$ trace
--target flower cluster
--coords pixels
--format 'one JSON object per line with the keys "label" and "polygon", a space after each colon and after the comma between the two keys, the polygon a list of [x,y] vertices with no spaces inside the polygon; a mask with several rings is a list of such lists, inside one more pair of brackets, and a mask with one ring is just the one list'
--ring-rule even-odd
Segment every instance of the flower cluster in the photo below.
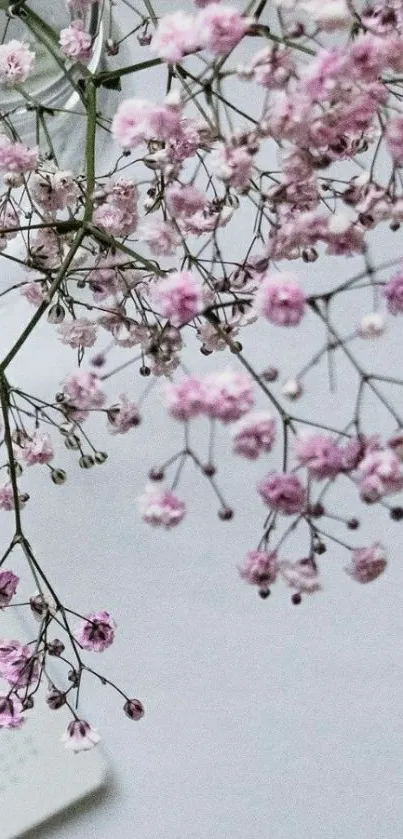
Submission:
{"label": "flower cluster", "polygon": [[[116,620],[104,609],[81,614],[65,605],[39,564],[25,532],[24,507],[35,504],[25,489],[33,469],[59,486],[69,479],[69,467],[60,467],[60,448],[83,470],[101,469],[109,454],[96,439],[101,419],[110,444],[151,423],[148,397],[157,377],[163,380],[158,410],[175,423],[166,458],[152,467],[138,503],[138,514],[150,527],[174,531],[191,508],[184,496],[183,469],[190,462],[193,480],[207,481],[223,523],[235,518],[228,455],[242,472],[242,490],[254,509],[255,547],[245,543],[240,576],[266,599],[275,585],[284,585],[294,604],[321,590],[320,556],[343,548],[351,558],[344,570],[354,583],[374,582],[386,569],[387,548],[354,536],[368,512],[403,522],[403,417],[399,397],[403,383],[400,369],[385,368],[378,342],[399,339],[403,302],[403,253],[380,264],[373,236],[381,230],[388,247],[403,222],[403,2],[351,4],[345,0],[276,0],[278,15],[257,0],[244,9],[215,0],[195,0],[194,10],[150,14],[150,5],[140,0],[132,30],[118,37],[102,37],[102,18],[112,18],[121,1],[67,0],[69,25],[55,33],[44,20],[39,39],[38,18],[28,4],[16,6],[21,41],[4,34],[0,48],[0,82],[4,96],[0,151],[0,258],[4,259],[2,298],[20,291],[21,330],[0,359],[1,442],[4,476],[0,491],[0,511],[14,521],[16,535],[0,561],[0,609],[14,608],[20,580],[13,568],[14,550],[22,548],[28,574],[34,573],[36,591],[23,606],[35,620],[36,638],[0,641],[0,727],[18,728],[29,715],[42,681],[48,680],[47,704],[52,711],[65,705],[73,714],[62,741],[73,752],[94,747],[100,737],[76,706],[81,680],[91,674],[124,696],[123,713],[132,721],[143,717],[144,707],[86,664],[83,655],[104,652],[115,642]],[[19,380],[19,356],[39,323],[51,342],[57,339],[70,362],[56,379],[57,394],[32,393]],[[46,45],[58,75],[63,72],[69,94],[63,102],[48,100],[38,84]],[[154,95],[141,94],[130,77],[146,69],[159,74]],[[343,418],[325,415],[323,360]],[[66,668],[64,681],[49,683],[47,659],[55,655]],[[144,50],[145,61],[124,63],[125,45]],[[72,166],[66,151],[66,137],[76,138],[79,151]],[[66,118],[63,142],[53,128],[61,115]],[[20,270],[20,282],[9,282],[9,264]],[[345,487],[356,499],[357,509],[350,510]],[[350,277],[348,257],[361,266]],[[118,398],[108,387],[119,376]],[[201,449],[194,441],[205,434]]]}

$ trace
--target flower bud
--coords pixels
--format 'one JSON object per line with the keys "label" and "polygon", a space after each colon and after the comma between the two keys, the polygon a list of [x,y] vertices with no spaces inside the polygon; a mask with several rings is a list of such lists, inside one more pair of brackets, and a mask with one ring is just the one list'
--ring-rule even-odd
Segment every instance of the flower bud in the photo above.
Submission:
{"label": "flower bud", "polygon": [[296,400],[302,395],[303,391],[302,385],[295,379],[288,379],[283,385],[282,390],[282,394],[287,398],[291,400]]}
{"label": "flower bud", "polygon": [[123,707],[124,712],[130,719],[135,720],[139,720],[143,717],[145,712],[143,705],[140,700],[136,699],[128,699],[125,703]]}
{"label": "flower bud", "polygon": [[222,507],[218,512],[218,517],[223,521],[227,521],[232,519],[234,515],[234,511],[231,508],[227,507]]}
{"label": "flower bud", "polygon": [[94,453],[94,458],[96,463],[100,465],[104,463],[107,459],[108,458],[108,454],[106,452],[102,451],[98,451]]}
{"label": "flower bud", "polygon": [[93,456],[91,455],[84,455],[80,457],[79,461],[79,465],[81,468],[88,469],[92,467],[94,465],[95,461]]}
{"label": "flower bud", "polygon": [[48,322],[53,324],[57,324],[62,323],[65,317],[65,308],[58,303],[56,303],[49,309],[47,317]]}
{"label": "flower bud", "polygon": [[58,639],[55,639],[47,644],[47,651],[49,655],[58,657],[64,652],[65,646],[62,641]]}
{"label": "flower bud", "polygon": [[61,484],[65,483],[67,476],[66,477],[66,472],[62,469],[52,469],[51,472],[51,478],[53,482],[57,485],[61,485]]}
{"label": "flower bud", "polygon": [[66,436],[66,437],[64,441],[64,444],[67,449],[71,450],[75,450],[79,449],[80,441],[78,436],[74,434]]}
{"label": "flower bud", "polygon": [[46,701],[49,707],[53,710],[57,710],[63,706],[66,701],[66,697],[64,693],[60,691],[53,685],[49,689],[48,693],[46,697]]}

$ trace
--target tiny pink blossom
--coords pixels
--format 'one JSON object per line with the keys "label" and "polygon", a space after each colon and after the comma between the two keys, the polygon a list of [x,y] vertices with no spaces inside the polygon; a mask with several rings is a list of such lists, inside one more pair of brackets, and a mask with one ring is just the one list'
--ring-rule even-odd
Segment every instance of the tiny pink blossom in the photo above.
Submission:
{"label": "tiny pink blossom", "polygon": [[403,314],[403,272],[398,272],[390,279],[384,288],[383,293],[387,300],[387,307],[389,312],[393,315]]}
{"label": "tiny pink blossom", "polygon": [[193,17],[181,11],[177,11],[170,14],[164,15],[159,21],[151,42],[150,49],[166,62],[171,63],[177,63],[186,55],[195,51],[198,47],[197,35],[198,35],[195,25],[195,21]]}
{"label": "tiny pink blossom", "polygon": [[175,526],[181,522],[185,515],[186,510],[185,505],[171,490],[157,488],[151,484],[146,487],[144,494],[139,497],[138,502],[140,513],[143,519],[146,523],[156,527],[162,526],[168,529]]}
{"label": "tiny pink blossom", "polygon": [[266,275],[260,285],[256,295],[255,302],[256,310],[271,322],[279,326],[295,326],[299,324],[303,316],[305,308],[305,296],[293,276],[287,273],[282,273],[278,275],[273,274]]}
{"label": "tiny pink blossom", "polygon": [[116,623],[107,611],[103,611],[98,613],[92,613],[86,616],[78,629],[75,633],[75,637],[78,642],[84,649],[95,652],[101,652],[108,648],[114,642]]}
{"label": "tiny pink blossom", "polygon": [[308,432],[298,436],[295,442],[294,447],[297,458],[302,466],[306,466],[312,478],[319,480],[335,477],[341,470],[343,461],[342,457],[342,453],[336,442],[332,440],[329,436]]}
{"label": "tiny pink blossom", "polygon": [[100,737],[95,729],[92,728],[89,723],[83,720],[76,719],[69,723],[66,732],[61,736],[61,740],[64,744],[66,749],[77,753],[82,751],[86,751],[91,749],[100,741]]}
{"label": "tiny pink blossom", "polygon": [[0,487],[0,508],[8,511],[13,510],[15,506],[13,490],[11,484],[7,484]]}
{"label": "tiny pink blossom", "polygon": [[68,344],[71,348],[88,347],[92,347],[96,340],[97,334],[96,330],[97,328],[95,323],[86,318],[78,318],[72,321],[62,323],[57,330],[62,337],[62,344]]}
{"label": "tiny pink blossom", "polygon": [[227,184],[242,192],[248,188],[250,184],[250,180],[253,174],[253,156],[246,147],[235,147],[230,144],[219,143],[212,153],[210,159],[212,172]]}
{"label": "tiny pink blossom", "polygon": [[107,412],[108,416],[109,428],[110,433],[115,434],[122,434],[126,433],[133,428],[138,426],[141,420],[137,405],[129,400],[126,395],[120,395],[119,401],[110,407]]}
{"label": "tiny pink blossom", "polygon": [[1,570],[0,573],[0,609],[8,605],[11,601],[16,592],[20,578],[11,571]]}
{"label": "tiny pink blossom", "polygon": [[165,196],[168,209],[174,218],[181,216],[186,217],[192,215],[204,207],[207,199],[198,189],[191,184],[184,185],[172,184],[166,191]]}
{"label": "tiny pink blossom", "polygon": [[385,570],[387,563],[383,546],[378,542],[369,547],[358,548],[353,550],[351,564],[343,569],[356,581],[363,584],[374,581]]}
{"label": "tiny pink blossom", "polygon": [[403,116],[399,115],[390,119],[387,123],[386,128],[386,137],[389,150],[394,160],[397,165],[403,165]]}
{"label": "tiny pink blossom", "polygon": [[67,377],[63,388],[63,392],[68,406],[75,413],[79,412],[82,418],[86,417],[88,411],[94,409],[102,407],[105,401],[105,395],[101,390],[99,384],[99,378],[92,372],[80,371]]}
{"label": "tiny pink blossom", "polygon": [[219,420],[226,424],[238,420],[254,406],[253,383],[248,374],[234,372],[229,369],[206,375],[204,379],[205,394],[204,411],[210,418]]}
{"label": "tiny pink blossom", "polygon": [[292,474],[277,473],[273,471],[268,474],[258,485],[258,491],[264,502],[273,509],[286,515],[290,515],[302,512],[306,506],[307,498],[306,490],[296,475]]}
{"label": "tiny pink blossom", "polygon": [[6,135],[0,134],[0,170],[5,172],[26,173],[34,170],[38,164],[39,158],[39,148],[35,147],[30,149],[21,142],[11,142]]}
{"label": "tiny pink blossom", "polygon": [[59,41],[62,53],[69,58],[75,61],[79,61],[85,63],[89,61],[92,55],[92,36],[84,30],[84,26],[83,21],[78,19],[73,21],[68,27],[60,31],[60,36]]}
{"label": "tiny pink blossom", "polygon": [[0,694],[0,728],[10,729],[13,728],[19,728],[25,721],[22,711],[23,709],[22,702],[16,694]]}
{"label": "tiny pink blossom", "polygon": [[250,24],[249,20],[241,15],[236,9],[215,2],[210,4],[197,15],[196,22],[197,35],[201,45],[217,55],[227,55],[237,45],[247,32]]}
{"label": "tiny pink blossom", "polygon": [[176,419],[182,421],[186,421],[199,415],[203,412],[205,401],[205,390],[203,382],[195,376],[187,376],[177,384],[167,382],[163,390],[163,395],[164,403],[170,415]]}
{"label": "tiny pink blossom", "polygon": [[232,429],[233,449],[235,453],[251,460],[255,460],[263,453],[270,452],[274,444],[276,435],[276,429],[275,420],[269,412],[265,411],[255,411],[247,414],[240,419]]}
{"label": "tiny pink blossom", "polygon": [[27,438],[24,442],[22,449],[22,456],[27,465],[44,464],[48,463],[53,459],[54,455],[52,443],[50,436],[47,434],[42,434],[35,433],[31,439]]}
{"label": "tiny pink blossom", "polygon": [[387,445],[395,454],[402,463],[403,460],[403,431],[398,431],[389,439]]}
{"label": "tiny pink blossom", "polygon": [[394,452],[389,449],[370,452],[361,460],[356,473],[356,477],[362,499],[369,503],[375,502],[384,496],[398,492],[403,488],[403,474],[401,462]]}
{"label": "tiny pink blossom", "polygon": [[131,98],[121,102],[113,119],[112,124],[112,134],[114,138],[121,147],[125,149],[131,149],[143,142],[147,133],[147,117],[152,107],[151,103],[146,100],[135,98]]}
{"label": "tiny pink blossom", "polygon": [[168,274],[164,279],[160,279],[155,289],[155,297],[162,315],[168,318],[173,325],[179,327],[191,320],[203,310],[205,304],[203,290],[203,284],[201,279],[190,271],[181,271]]}
{"label": "tiny pink blossom", "polygon": [[20,84],[25,81],[34,67],[35,59],[35,53],[30,51],[28,45],[17,40],[13,39],[7,43],[0,45],[0,82],[7,85]]}
{"label": "tiny pink blossom", "polygon": [[318,579],[318,572],[315,564],[312,559],[309,557],[293,562],[283,561],[280,566],[281,573],[284,580],[288,586],[295,589],[299,592],[309,594],[313,593],[321,588]]}
{"label": "tiny pink blossom", "polygon": [[249,550],[245,558],[243,566],[239,569],[240,575],[244,580],[250,584],[259,586],[259,590],[266,591],[275,582],[279,568],[277,552],[275,551]]}
{"label": "tiny pink blossom", "polygon": [[72,171],[68,170],[59,170],[54,166],[49,164],[49,167],[36,172],[31,176],[30,183],[30,192],[32,197],[39,206],[46,210],[54,212],[75,205],[79,194],[79,189]]}
{"label": "tiny pink blossom", "polygon": [[25,297],[29,303],[37,307],[41,305],[46,297],[46,292],[42,283],[43,282],[31,282],[27,283],[20,287],[20,291],[21,295]]}
{"label": "tiny pink blossom", "polygon": [[160,219],[150,219],[143,222],[138,231],[139,240],[147,243],[151,251],[157,255],[172,255],[180,243],[181,239],[175,227],[172,223],[164,221]]}
{"label": "tiny pink blossom", "polygon": [[0,676],[14,686],[25,687],[37,679],[39,670],[37,659],[32,656],[30,648],[14,640],[9,641],[4,640],[0,642]]}

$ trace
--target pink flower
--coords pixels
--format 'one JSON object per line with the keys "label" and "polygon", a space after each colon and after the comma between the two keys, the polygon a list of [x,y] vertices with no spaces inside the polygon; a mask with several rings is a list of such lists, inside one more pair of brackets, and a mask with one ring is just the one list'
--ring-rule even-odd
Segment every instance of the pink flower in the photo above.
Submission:
{"label": "pink flower", "polygon": [[329,437],[325,435],[308,432],[298,436],[294,446],[296,455],[300,463],[307,468],[311,477],[321,480],[325,478],[331,478],[338,474],[342,467],[342,453],[337,444]]}
{"label": "pink flower", "polygon": [[58,331],[62,338],[62,343],[67,344],[73,348],[85,347],[89,347],[93,346],[96,340],[96,324],[86,318],[78,318],[70,322],[62,323],[59,327]]}
{"label": "pink flower", "polygon": [[11,571],[1,570],[0,573],[0,609],[8,605],[11,601],[16,592],[20,578]]}
{"label": "pink flower", "polygon": [[384,295],[387,300],[387,306],[388,310],[392,315],[403,314],[403,273],[396,273],[387,283],[383,291]]}
{"label": "pink flower", "polygon": [[51,438],[47,433],[42,435],[35,433],[31,439],[27,438],[24,442],[22,449],[22,456],[27,465],[44,464],[48,463],[53,459],[54,455]]}
{"label": "pink flower", "polygon": [[253,157],[249,150],[243,146],[239,147],[235,147],[229,144],[220,143],[210,156],[212,172],[227,184],[241,191],[246,190],[249,186],[251,178],[253,174]]}
{"label": "pink flower", "polygon": [[121,395],[118,403],[116,403],[108,409],[108,420],[111,427],[109,429],[110,433],[115,434],[121,434],[126,433],[133,428],[138,426],[140,422],[140,415],[136,404],[128,399],[126,395]]}
{"label": "pink flower", "polygon": [[168,209],[174,218],[181,216],[190,216],[203,208],[206,203],[206,198],[197,188],[190,184],[186,185],[172,184],[166,191],[165,196]]}
{"label": "pink flower", "polygon": [[389,150],[394,160],[397,165],[403,165],[403,116],[399,115],[390,119],[387,123],[386,128],[386,137]]}
{"label": "pink flower", "polygon": [[90,59],[92,55],[92,36],[84,30],[84,25],[82,20],[74,20],[68,27],[60,31],[60,36],[59,41],[62,53],[73,60],[87,63]]}
{"label": "pink flower", "polygon": [[378,450],[370,452],[361,460],[357,470],[356,477],[360,491],[360,495],[363,500],[369,503],[375,502],[387,495],[400,491],[403,487],[403,476],[402,467],[399,459],[393,451],[388,450]]}
{"label": "pink flower", "polygon": [[203,310],[205,304],[203,292],[203,284],[201,279],[189,271],[170,272],[164,279],[159,280],[155,290],[155,296],[160,310],[163,316],[168,318],[173,325],[179,327],[191,320]]}
{"label": "pink flower", "polygon": [[55,211],[64,209],[67,207],[75,205],[79,194],[79,190],[73,174],[70,170],[58,170],[49,164],[49,168],[36,172],[31,176],[30,183],[30,192],[32,197],[39,206],[49,211]]}
{"label": "pink flower", "polygon": [[172,255],[180,243],[181,239],[174,225],[159,219],[149,219],[140,226],[138,234],[140,241],[146,241],[151,251],[157,255]]}
{"label": "pink flower", "polygon": [[253,76],[256,83],[268,89],[272,89],[285,87],[294,69],[294,64],[291,51],[282,44],[275,44],[264,48],[253,56],[249,66],[246,69],[247,77]]}
{"label": "pink flower", "polygon": [[68,408],[73,411],[77,418],[77,411],[81,418],[85,418],[89,410],[101,408],[105,401],[105,394],[100,390],[99,383],[99,379],[95,374],[80,370],[79,372],[70,375],[66,380],[63,389],[63,393],[65,397]]}
{"label": "pink flower", "polygon": [[153,526],[162,526],[168,529],[175,526],[181,522],[185,515],[186,510],[185,505],[172,491],[165,489],[158,489],[152,485],[148,485],[143,495],[139,497],[138,501],[140,513],[145,522]]}
{"label": "pink flower", "polygon": [[83,720],[76,719],[69,723],[66,732],[62,735],[61,740],[64,744],[66,749],[77,753],[78,752],[90,750],[100,741],[100,737],[94,728],[92,728],[89,723]]}
{"label": "pink flower", "polygon": [[13,510],[15,506],[14,501],[14,497],[13,490],[11,484],[7,484],[0,487],[0,508],[8,511]]}
{"label": "pink flower", "polygon": [[395,454],[402,463],[403,459],[403,432],[397,431],[388,441],[387,445]]}
{"label": "pink flower", "polygon": [[350,471],[357,468],[358,465],[368,453],[380,450],[381,446],[378,436],[366,437],[363,435],[351,438],[341,451],[342,455],[342,469],[345,471]]}
{"label": "pink flower", "polygon": [[17,695],[1,694],[0,697],[0,728],[4,728],[8,729],[13,728],[19,728],[25,721],[22,711],[23,706],[21,701]]}
{"label": "pink flower", "polygon": [[241,578],[250,584],[259,586],[260,590],[266,592],[276,579],[279,567],[277,553],[276,551],[270,551],[250,550],[246,555],[243,566],[239,569]]}
{"label": "pink flower", "polygon": [[98,613],[92,613],[86,616],[79,628],[75,633],[75,637],[79,644],[85,649],[90,651],[101,652],[110,646],[114,642],[116,623],[107,611],[103,611]]}
{"label": "pink flower", "polygon": [[18,641],[13,640],[9,641],[4,640],[0,642],[0,676],[14,686],[25,687],[37,679],[38,675],[38,660],[31,655],[30,647],[21,645]]}
{"label": "pink flower", "polygon": [[39,158],[39,148],[35,147],[31,149],[19,142],[11,142],[6,135],[0,134],[0,169],[5,172],[25,173],[34,170],[38,164]]}
{"label": "pink flower", "polygon": [[112,122],[112,134],[114,138],[123,149],[132,149],[144,141],[147,131],[147,118],[152,106],[148,101],[136,98],[132,98],[121,102],[115,115]]}
{"label": "pink flower", "polygon": [[256,411],[247,414],[239,420],[232,430],[233,448],[235,453],[251,460],[256,460],[262,453],[271,451],[275,441],[276,433],[275,420],[269,412],[265,411]]}
{"label": "pink flower", "polygon": [[254,406],[253,385],[251,378],[245,373],[237,373],[228,369],[220,372],[208,374],[204,379],[205,395],[204,410],[210,418],[214,418],[226,423],[234,422],[239,419]]}
{"label": "pink flower", "polygon": [[312,559],[309,557],[297,561],[293,563],[287,561],[283,561],[280,566],[281,573],[284,580],[288,586],[295,589],[299,592],[309,594],[313,593],[321,588],[318,579],[318,572],[315,564]]}
{"label": "pink flower", "polygon": [[303,316],[305,308],[305,296],[293,276],[287,273],[282,273],[278,275],[267,275],[260,284],[255,300],[256,310],[271,322],[279,326],[294,326],[298,325]]}
{"label": "pink flower", "polygon": [[32,70],[35,62],[35,53],[30,51],[28,45],[17,40],[13,39],[7,43],[0,45],[0,82],[9,85],[20,84],[25,81]]}
{"label": "pink flower", "polygon": [[277,473],[272,471],[259,483],[257,488],[260,495],[265,503],[274,510],[278,511],[286,515],[290,515],[302,512],[306,506],[307,498],[307,494],[305,489],[296,475],[292,474]]}
{"label": "pink flower", "polygon": [[205,47],[217,55],[226,55],[238,44],[248,30],[250,24],[247,18],[243,17],[236,9],[216,3],[211,3],[202,11],[198,15],[196,19],[196,25],[197,33],[201,46]]}
{"label": "pink flower", "polygon": [[203,382],[199,379],[193,376],[188,376],[177,384],[167,383],[163,391],[164,403],[170,415],[176,419],[182,421],[186,421],[199,415],[203,412],[205,401],[205,390]]}
{"label": "pink flower", "polygon": [[195,25],[195,21],[193,17],[181,11],[177,11],[163,16],[159,21],[151,42],[150,49],[166,62],[171,63],[177,63],[187,54],[195,51],[198,47],[197,38],[198,34]]}
{"label": "pink flower", "polygon": [[365,584],[374,580],[383,573],[387,564],[384,548],[379,542],[372,545],[373,546],[354,549],[352,553],[352,560],[350,565],[344,569],[355,581]]}
{"label": "pink flower", "polygon": [[27,283],[20,287],[20,291],[21,295],[25,297],[29,303],[37,307],[41,305],[46,297],[46,292],[42,283],[43,282],[31,282]]}

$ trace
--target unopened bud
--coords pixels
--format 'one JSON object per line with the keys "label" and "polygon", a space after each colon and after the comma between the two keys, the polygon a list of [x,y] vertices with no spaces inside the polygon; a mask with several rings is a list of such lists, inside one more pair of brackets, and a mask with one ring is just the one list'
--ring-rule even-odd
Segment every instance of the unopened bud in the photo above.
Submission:
{"label": "unopened bud", "polygon": [[66,698],[65,694],[52,685],[49,689],[48,693],[46,697],[46,701],[49,707],[53,710],[57,710],[63,706],[66,702]]}
{"label": "unopened bud", "polygon": [[130,719],[135,720],[139,720],[143,717],[145,712],[143,705],[140,700],[136,699],[131,699],[126,701],[123,707],[124,712]]}
{"label": "unopened bud", "polygon": [[65,317],[65,310],[63,306],[58,303],[56,303],[49,309],[47,317],[48,322],[54,324],[58,324],[63,322]]}
{"label": "unopened bud", "polygon": [[227,507],[222,507],[218,512],[218,517],[223,521],[227,521],[232,519],[234,515],[234,511],[231,508]]}
{"label": "unopened bud", "polygon": [[61,469],[52,469],[51,472],[51,478],[53,482],[57,485],[61,485],[61,484],[65,483],[67,477],[65,471]]}
{"label": "unopened bud", "polygon": [[60,639],[55,639],[47,644],[47,651],[49,655],[58,657],[63,653],[65,649],[65,645],[63,643]]}
{"label": "unopened bud", "polygon": [[88,469],[92,467],[94,465],[95,461],[93,456],[91,455],[84,455],[80,457],[79,461],[79,465],[81,468]]}
{"label": "unopened bud", "polygon": [[102,451],[96,451],[94,454],[94,459],[96,463],[100,465],[104,463],[107,459],[108,458],[108,454],[106,452]]}

